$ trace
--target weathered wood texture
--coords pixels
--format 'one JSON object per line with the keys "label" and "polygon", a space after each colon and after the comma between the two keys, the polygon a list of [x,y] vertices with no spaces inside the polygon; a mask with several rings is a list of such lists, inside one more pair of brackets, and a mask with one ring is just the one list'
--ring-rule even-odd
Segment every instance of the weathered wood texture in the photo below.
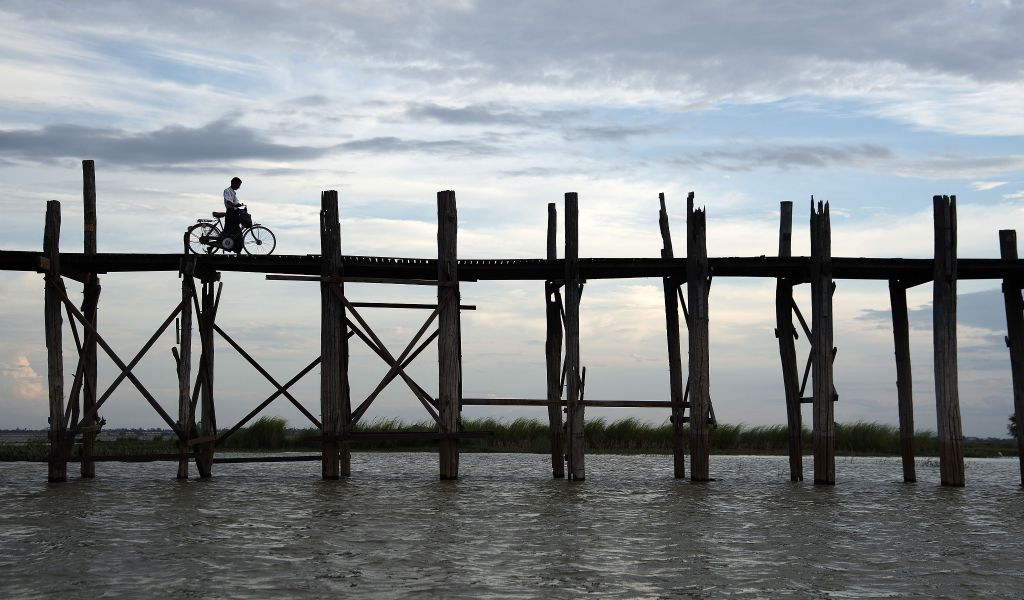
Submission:
{"label": "weathered wood texture", "polygon": [[[565,452],[564,448],[562,410],[561,406],[562,392],[560,381],[563,337],[561,318],[562,306],[559,291],[561,280],[546,280],[545,285],[546,335],[545,353],[546,363],[547,395],[548,410],[551,445],[551,456],[552,474],[554,478],[565,478]],[[552,260],[557,259],[557,209],[555,203],[548,203],[547,237],[547,259]]]}
{"label": "weathered wood texture", "polygon": [[200,439],[206,440],[196,446],[196,466],[201,478],[208,478],[212,476],[212,468],[214,457],[214,442],[217,433],[214,402],[214,334],[213,325],[216,318],[218,294],[215,293],[215,279],[210,277],[204,279],[202,284],[200,322],[201,358],[201,372],[203,376],[200,399],[200,421],[197,433]]}
{"label": "weathered wood texture", "polygon": [[[795,346],[796,333],[793,322],[793,280],[786,278],[777,278],[775,303],[776,321],[775,335],[778,339],[786,405],[790,477],[791,481],[803,481],[802,432],[802,417],[799,393],[799,377]],[[787,258],[792,256],[792,201],[782,201],[780,207],[779,258]]]}
{"label": "weathered wood texture", "polygon": [[[437,235],[438,251],[438,303],[441,308],[438,317],[439,400],[438,413],[442,433],[458,433],[461,429],[460,409],[461,405],[461,350],[459,324],[459,310],[460,296],[458,284],[457,241],[457,211],[454,191],[442,191],[437,194],[438,231]],[[459,479],[459,442],[457,438],[440,440],[439,444],[440,478],[444,480]]]}
{"label": "weathered wood texture", "polygon": [[[681,362],[679,307],[679,289],[681,283],[677,277],[667,276],[662,278],[665,308],[670,386],[670,399],[671,405],[670,420],[672,428],[673,470],[674,478],[685,478],[686,474],[685,462],[684,397],[684,386]],[[674,258],[674,253],[664,193],[659,195],[660,208],[659,223],[663,245],[661,256],[670,259]]]}
{"label": "weathered wood texture", "polygon": [[[1008,278],[1003,280],[1002,285],[1007,326],[1006,344],[1009,349],[1013,392],[1014,413],[1017,425],[1017,438],[1021,484],[1024,485],[1024,302],[1022,302],[1021,289],[1024,282],[1021,278]],[[1015,230],[999,230],[1000,256],[1005,260],[1015,260],[1019,257]]]}
{"label": "weathered wood texture", "polygon": [[912,376],[909,337],[909,325],[906,292],[906,286],[898,280],[889,280],[889,287],[895,352],[900,438],[900,449],[902,461],[903,477],[905,482],[916,482],[914,440],[913,398],[912,391]]}
{"label": "weathered wood texture", "polygon": [[61,284],[59,258],[59,242],[61,223],[61,207],[59,201],[47,201],[46,208],[43,249],[44,254],[49,260],[49,268],[45,276],[44,309],[44,324],[48,366],[49,428],[50,454],[48,472],[48,480],[52,482],[67,481],[67,457],[64,424],[64,387],[62,337],[63,320],[61,312],[62,302],[58,288]]}
{"label": "weathered wood texture", "polygon": [[709,326],[708,301],[710,282],[706,246],[706,222],[704,209],[694,209],[694,196],[691,191],[687,200],[687,269],[689,354],[690,422],[691,481],[709,481],[710,424],[709,419],[710,406],[709,369]]}
{"label": "weathered wood texture", "polygon": [[816,484],[835,484],[833,354],[833,327],[832,304],[833,283],[832,276],[829,204],[818,201],[816,210],[812,202],[810,227],[811,233],[812,340],[814,479]]}
{"label": "weathered wood texture", "polygon": [[[337,191],[323,191],[321,198],[320,224],[322,263],[321,277],[332,279],[321,283],[321,410],[323,441],[322,446],[322,479],[334,479],[350,475],[350,451],[348,445],[343,443],[342,436],[347,430],[350,402],[348,386],[348,340],[345,308],[341,298],[344,292],[342,276],[339,208]],[[331,286],[337,286],[338,293],[332,292]]]}
{"label": "weathered wood texture", "polygon": [[580,368],[579,313],[581,289],[578,249],[578,197],[575,192],[565,193],[565,252],[564,256],[565,280],[565,362],[567,402],[567,454],[569,479],[581,481],[585,479],[585,468],[584,407],[581,402],[582,398]]}
{"label": "weathered wood texture", "polygon": [[178,424],[182,434],[179,443],[178,479],[187,479],[189,474],[188,468],[190,449],[187,442],[192,436],[195,429],[194,416],[191,406],[191,364],[192,320],[193,312],[192,299],[195,295],[194,283],[190,268],[182,270],[182,299],[179,326],[179,347],[177,355],[177,366],[179,398],[178,413]]}
{"label": "weathered wood texture", "polygon": [[[82,163],[83,171],[84,234],[84,255],[95,256],[97,252],[97,228],[96,189],[94,161],[85,159]],[[97,344],[94,336],[87,331],[84,338],[81,360],[83,373],[82,405],[83,411],[88,411],[95,405],[97,397]],[[95,419],[89,423],[78,423],[86,428],[82,435],[80,474],[84,478],[95,478],[95,464],[92,458],[95,452],[96,428],[99,420]],[[97,325],[98,303],[101,289],[99,279],[96,273],[89,273],[88,281],[84,284],[82,312],[94,327]]]}
{"label": "weathered wood texture", "polygon": [[934,216],[934,245],[935,251],[933,285],[933,330],[937,428],[939,444],[940,479],[942,485],[959,487],[965,485],[964,466],[964,446],[959,403],[956,320],[957,246],[956,196],[935,196],[933,200]]}

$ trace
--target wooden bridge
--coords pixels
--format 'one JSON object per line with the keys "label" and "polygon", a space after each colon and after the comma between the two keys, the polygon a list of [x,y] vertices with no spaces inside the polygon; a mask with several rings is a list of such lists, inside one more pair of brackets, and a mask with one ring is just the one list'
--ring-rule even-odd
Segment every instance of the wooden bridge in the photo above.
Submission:
{"label": "wooden bridge", "polygon": [[[832,298],[836,279],[888,280],[892,309],[903,478],[915,482],[911,370],[906,289],[933,282],[933,334],[941,484],[964,486],[964,453],[957,380],[956,289],[958,279],[1001,280],[1004,294],[1016,418],[1024,424],[1024,260],[1018,259],[1015,231],[999,231],[1001,259],[957,258],[956,196],[934,196],[934,259],[832,257],[828,203],[811,204],[811,256],[791,256],[792,203],[782,202],[777,257],[707,257],[705,211],[695,208],[692,192],[687,201],[685,250],[676,256],[663,195],[659,221],[663,244],[660,258],[579,258],[577,194],[564,194],[564,256],[557,258],[556,205],[548,204],[547,259],[458,260],[456,194],[438,191],[438,259],[342,256],[337,191],[321,194],[321,255],[242,257],[212,255],[97,253],[96,180],[92,161],[83,161],[85,251],[71,254],[60,250],[61,205],[48,201],[42,252],[0,251],[0,269],[41,272],[45,280],[44,320],[48,356],[50,481],[65,481],[68,462],[79,461],[83,478],[95,476],[95,462],[116,457],[95,456],[95,437],[102,424],[97,411],[126,378],[178,436],[178,453],[144,458],[178,461],[178,478],[187,478],[192,459],[201,477],[211,477],[214,462],[320,460],[325,480],[350,475],[350,444],[384,436],[438,440],[441,479],[459,478],[459,439],[482,435],[461,429],[460,408],[469,405],[547,406],[549,415],[552,476],[585,479],[584,418],[586,407],[609,406],[667,410],[673,427],[674,477],[684,478],[687,451],[692,481],[709,481],[709,430],[716,424],[709,391],[708,300],[713,276],[776,279],[776,324],[789,435],[790,480],[803,480],[802,404],[812,404],[814,483],[835,484],[834,415]],[[579,317],[584,283],[590,279],[658,277],[663,279],[670,388],[668,401],[585,400],[585,368],[580,368]],[[547,398],[463,398],[460,311],[460,283],[485,280],[534,280],[544,282],[547,327],[546,356]],[[216,324],[224,271],[265,273],[268,279],[316,282],[321,300],[321,355],[282,384]],[[181,276],[181,300],[134,358],[126,361],[103,338],[96,319],[102,273],[168,270]],[[282,395],[321,432],[321,455],[216,459],[215,448]],[[277,389],[230,429],[217,429],[214,399],[215,336],[227,342]],[[437,425],[436,432],[408,434],[366,434],[352,430],[385,387],[400,377]],[[177,318],[181,335],[174,353],[179,384],[177,418],[170,416],[132,371],[158,338]],[[388,350],[358,311],[366,307],[427,308],[431,314],[398,356]],[[351,303],[345,292],[346,282],[436,286],[437,304]],[[390,367],[369,397],[353,405],[348,384],[349,342],[356,336]],[[405,371],[424,349],[436,341],[438,350],[438,395],[431,395]],[[287,390],[316,367],[320,366],[320,419]],[[78,354],[71,390],[64,390],[64,313]],[[101,349],[121,371],[104,392],[98,394],[96,364]],[[807,319],[793,300],[793,287],[811,284],[811,317]],[[799,332],[793,316],[812,347],[801,374],[794,342]],[[65,280],[73,280],[85,286],[81,307],[70,301]],[[683,372],[680,327],[688,333],[688,367]],[[1018,428],[1021,476],[1024,484],[1024,428]],[[199,336],[199,356],[193,365],[192,330]]]}

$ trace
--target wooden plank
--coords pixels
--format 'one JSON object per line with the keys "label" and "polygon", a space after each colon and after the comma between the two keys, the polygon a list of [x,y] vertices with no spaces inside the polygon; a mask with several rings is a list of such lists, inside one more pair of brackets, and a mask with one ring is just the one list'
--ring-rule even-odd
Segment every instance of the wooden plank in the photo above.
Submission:
{"label": "wooden plank", "polygon": [[965,486],[964,467],[964,445],[960,413],[958,387],[956,317],[957,248],[956,196],[935,196],[933,200],[934,216],[934,244],[935,250],[933,288],[933,324],[934,366],[937,424],[939,443],[940,480],[942,485],[960,487]]}
{"label": "wooden plank", "polygon": [[[204,280],[202,284],[200,333],[202,370],[204,377],[200,397],[200,418],[197,430],[200,437],[216,438],[216,426],[214,402],[214,335],[213,324],[216,318],[216,300],[213,281]],[[210,442],[196,447],[196,466],[201,478],[208,478],[212,476],[212,467],[214,460],[214,443]]]}
{"label": "wooden plank", "polygon": [[833,397],[833,330],[832,299],[833,287],[832,276],[829,204],[818,201],[816,210],[812,199],[811,222],[811,266],[812,312],[811,316],[812,350],[814,474],[814,483],[835,485],[835,462],[834,439],[835,431]]}
{"label": "wooden plank", "polygon": [[[507,398],[462,398],[462,405],[485,406],[567,406],[567,401],[563,399],[548,400],[542,399]],[[611,400],[582,400],[581,404],[587,407],[626,408],[673,408],[674,402],[667,400],[625,400],[613,399]],[[689,407],[689,403],[683,403],[684,408]]]}
{"label": "wooden plank", "polygon": [[900,439],[900,447],[904,482],[916,482],[916,468],[915,463],[912,376],[909,337],[909,327],[906,288],[899,280],[889,280],[889,287],[895,351]]}
{"label": "wooden plank", "polygon": [[287,275],[269,274],[264,277],[268,280],[291,281],[303,281],[341,283],[347,282],[352,283],[363,283],[409,285],[434,286],[439,285],[438,281],[429,279],[407,278],[359,277],[325,276],[318,277],[312,276],[301,276]]}
{"label": "wooden plank", "polygon": [[[1002,286],[1007,326],[1006,342],[1010,355],[1014,408],[1014,413],[1017,425],[1017,441],[1021,484],[1024,485],[1024,376],[1024,302],[1022,302],[1021,290],[1024,280],[1014,277],[1003,280]],[[1016,260],[1018,256],[1016,233],[1014,230],[999,230],[1000,255],[1003,260]]]}
{"label": "wooden plank", "polygon": [[[796,333],[793,322],[793,280],[779,277],[776,282],[776,298],[775,303],[776,323],[775,334],[778,339],[786,405],[790,477],[791,481],[803,481],[802,417],[798,368],[795,347]],[[792,201],[782,201],[780,207],[779,258],[790,258],[792,250]]]}
{"label": "wooden plank", "polygon": [[47,350],[47,377],[50,415],[49,420],[49,430],[50,452],[48,472],[48,481],[53,482],[62,482],[67,480],[67,457],[64,426],[64,385],[62,339],[62,303],[58,287],[60,283],[60,265],[59,242],[61,223],[61,204],[57,201],[47,201],[44,234],[43,250],[50,262],[50,271],[45,275],[46,283],[44,294],[44,319],[45,343]]}
{"label": "wooden plank", "polygon": [[320,227],[322,261],[321,268],[321,278],[328,281],[321,281],[321,406],[322,430],[325,438],[322,444],[322,478],[328,481],[350,475],[350,454],[347,446],[339,443],[338,438],[344,432],[349,412],[346,408],[348,393],[347,363],[348,355],[345,307],[331,288],[337,289],[343,295],[340,230],[338,191],[323,191],[321,198]]}
{"label": "wooden plank", "polygon": [[581,481],[585,479],[585,468],[584,407],[582,403],[580,367],[579,319],[580,297],[580,279],[578,249],[578,197],[575,192],[565,193],[565,278],[565,350],[567,406],[567,447],[568,479]]}
{"label": "wooden plank", "polygon": [[[419,309],[432,310],[437,308],[437,305],[420,303],[394,303],[372,302],[351,302],[351,305],[357,308],[378,308],[401,309]],[[478,306],[472,305],[460,305],[458,310],[476,310]]]}
{"label": "wooden plank", "polygon": [[[685,415],[683,404],[683,362],[679,336],[679,304],[682,299],[679,278],[669,275],[662,278],[662,285],[665,296],[665,329],[669,352],[669,395],[671,399],[671,411],[669,419],[672,424],[672,451],[673,475],[678,479],[686,478],[686,443],[683,426]],[[665,194],[657,194],[659,208],[657,221],[658,227],[662,232],[662,258],[671,259],[675,258],[672,242],[672,232],[669,227],[669,212],[665,204]],[[684,315],[689,318],[686,312],[686,303],[683,302]]]}
{"label": "wooden plank", "polygon": [[[192,437],[195,428],[194,415],[191,409],[191,356],[192,334],[192,297],[194,293],[194,281],[190,273],[182,273],[182,297],[180,319],[178,361],[178,424],[184,438]],[[188,462],[189,464],[190,449],[185,441],[179,441],[179,458],[176,479],[187,479],[189,475]]]}
{"label": "wooden plank", "polygon": [[[684,385],[681,362],[679,306],[680,283],[677,278],[669,276],[662,279],[665,308],[671,406],[670,419],[672,426],[673,470],[675,479],[685,478],[686,472],[685,440],[683,396]],[[663,242],[662,257],[666,259],[674,259],[674,254],[664,193],[659,193],[659,225]]]}
{"label": "wooden plank", "polygon": [[[556,280],[545,280],[546,329],[545,352],[547,391],[547,400],[549,425],[552,474],[554,478],[565,478],[565,459],[564,434],[562,416],[562,394],[560,381],[563,335],[561,316],[562,309],[559,292],[560,283]],[[548,203],[547,237],[547,259],[557,261],[557,209],[555,203]],[[461,402],[466,405],[466,398]]]}
{"label": "wooden plank", "polygon": [[709,413],[711,404],[709,382],[709,270],[706,247],[706,221],[704,209],[694,209],[694,195],[691,191],[687,199],[687,268],[689,361],[690,403],[690,439],[691,459],[690,480],[697,482],[711,480],[709,469],[710,437]]}
{"label": "wooden plank", "polygon": [[[95,256],[97,252],[97,221],[95,168],[93,160],[84,160],[82,164],[83,174],[84,236],[84,255]],[[82,411],[88,411],[95,405],[97,398],[97,360],[98,352],[96,340],[86,331],[81,358],[83,368],[84,386],[82,390]],[[94,327],[97,327],[98,303],[101,290],[99,279],[96,273],[91,273],[84,286],[82,312]],[[95,451],[96,430],[83,431],[82,437],[80,475],[84,478],[95,478],[95,465],[91,458]],[[92,423],[83,424],[88,426],[97,425],[98,421],[94,419]]]}
{"label": "wooden plank", "polygon": [[[437,272],[438,290],[438,304],[442,307],[438,316],[438,329],[439,417],[442,433],[453,434],[461,431],[460,401],[461,397],[461,347],[459,325],[459,299],[457,249],[457,214],[455,193],[449,190],[437,192],[438,232],[437,236],[438,252]],[[453,480],[459,478],[459,448],[458,439],[443,439],[439,445],[440,480]]]}

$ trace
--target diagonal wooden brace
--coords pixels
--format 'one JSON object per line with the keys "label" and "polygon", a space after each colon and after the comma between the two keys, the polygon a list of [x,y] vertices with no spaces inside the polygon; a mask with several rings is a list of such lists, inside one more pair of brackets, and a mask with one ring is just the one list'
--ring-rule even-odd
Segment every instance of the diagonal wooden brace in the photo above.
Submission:
{"label": "diagonal wooden brace", "polygon": [[168,425],[180,438],[184,439],[182,431],[174,421],[159,404],[131,371],[129,367],[122,361],[102,337],[68,298],[64,291],[48,277],[47,284],[53,287],[62,301],[72,312],[74,316],[86,329],[92,333],[99,345],[137,388],[154,409]]}

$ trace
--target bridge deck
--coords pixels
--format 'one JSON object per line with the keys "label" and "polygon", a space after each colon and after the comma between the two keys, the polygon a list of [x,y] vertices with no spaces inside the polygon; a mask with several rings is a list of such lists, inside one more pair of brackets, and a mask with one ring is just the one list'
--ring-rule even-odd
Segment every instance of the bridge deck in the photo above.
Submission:
{"label": "bridge deck", "polygon": [[[102,253],[93,255],[78,253],[60,253],[61,267],[66,274],[161,271],[179,271],[183,254]],[[885,280],[894,279],[915,282],[926,282],[932,279],[933,259],[832,257],[833,277],[839,279]],[[564,274],[564,261],[543,259],[463,259],[458,261],[458,274],[461,281],[496,280],[537,280],[560,279]],[[197,260],[197,266],[217,271],[309,275],[320,274],[321,255],[233,256],[218,255],[206,256],[187,255]],[[686,258],[583,258],[578,261],[584,279],[606,279],[674,276],[685,279]],[[725,257],[709,258],[712,275],[720,277],[785,278],[804,282],[809,275],[810,257],[761,257]],[[346,276],[364,277],[431,279],[437,276],[436,259],[359,256],[343,256],[343,266]],[[1024,260],[980,259],[959,258],[957,279],[998,279],[1024,276]],[[43,253],[30,251],[0,251],[0,270],[39,271]]]}

